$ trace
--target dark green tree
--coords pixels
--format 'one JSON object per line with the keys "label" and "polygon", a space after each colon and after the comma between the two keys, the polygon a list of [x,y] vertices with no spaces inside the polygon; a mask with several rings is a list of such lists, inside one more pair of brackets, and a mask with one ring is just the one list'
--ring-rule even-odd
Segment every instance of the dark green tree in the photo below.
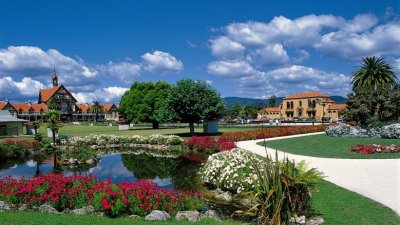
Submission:
{"label": "dark green tree", "polygon": [[57,97],[53,97],[48,100],[47,105],[50,111],[51,110],[55,110],[60,111],[61,109],[61,103],[60,99],[56,98]]}
{"label": "dark green tree", "polygon": [[92,113],[96,113],[95,114],[94,122],[97,122],[98,116],[98,114],[104,111],[104,107],[97,101],[94,101],[92,105],[91,105],[89,109]]}
{"label": "dark green tree", "polygon": [[122,97],[120,105],[120,109],[125,118],[131,121],[138,122],[148,122],[152,123],[153,129],[158,129],[160,122],[166,119],[164,115],[163,108],[164,103],[165,99],[168,95],[171,90],[171,86],[165,82],[159,81],[155,83],[151,82],[136,82],[131,86],[130,90],[126,92]]}
{"label": "dark green tree", "polygon": [[371,88],[376,92],[378,88],[386,86],[395,85],[397,82],[397,78],[393,71],[392,66],[389,64],[381,57],[371,56],[373,57],[367,57],[362,59],[362,64],[360,68],[353,72],[351,76],[353,88],[362,87],[367,87]]}
{"label": "dark green tree", "polygon": [[268,101],[268,106],[270,107],[274,107],[276,105],[276,101],[277,99],[275,95],[272,95],[271,97],[267,99]]}
{"label": "dark green tree", "polygon": [[189,123],[190,134],[194,136],[194,123],[197,123],[202,120],[209,120],[218,119],[223,113],[225,109],[225,104],[216,90],[204,81],[187,79],[182,79],[172,86],[172,89],[166,101],[165,107],[169,115],[173,115],[177,120],[185,123]]}
{"label": "dark green tree", "polygon": [[230,120],[235,119],[239,117],[240,115],[241,110],[242,112],[242,107],[238,102],[234,102],[232,106],[230,106],[232,107],[226,110],[225,119],[227,121],[232,121]]}
{"label": "dark green tree", "polygon": [[244,107],[241,112],[241,116],[249,119],[256,119],[257,117],[257,113],[258,109],[254,106],[248,105]]}
{"label": "dark green tree", "polygon": [[58,119],[60,114],[60,112],[56,110],[51,110],[47,112],[48,122],[48,127],[52,132],[53,147],[54,153],[54,168],[56,171],[57,167],[57,158],[56,135],[59,130],[62,126],[62,125]]}

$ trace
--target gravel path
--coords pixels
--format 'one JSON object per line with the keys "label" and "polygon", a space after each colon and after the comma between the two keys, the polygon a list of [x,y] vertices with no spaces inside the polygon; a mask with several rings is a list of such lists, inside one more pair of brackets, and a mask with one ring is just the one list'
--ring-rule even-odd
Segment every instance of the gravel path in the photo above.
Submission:
{"label": "gravel path", "polygon": [[[346,159],[324,158],[297,155],[278,151],[278,155],[279,159],[286,157],[297,162],[304,160],[307,162],[310,168],[316,168],[326,176],[324,179],[342,187],[360,194],[376,201],[392,209],[398,214],[400,214],[400,159]],[[265,157],[267,153],[275,157],[275,150],[270,148],[266,148],[256,144],[265,140],[263,139],[238,142],[237,145],[241,148]],[[320,134],[325,132],[306,134],[266,139],[266,141],[297,137]]]}

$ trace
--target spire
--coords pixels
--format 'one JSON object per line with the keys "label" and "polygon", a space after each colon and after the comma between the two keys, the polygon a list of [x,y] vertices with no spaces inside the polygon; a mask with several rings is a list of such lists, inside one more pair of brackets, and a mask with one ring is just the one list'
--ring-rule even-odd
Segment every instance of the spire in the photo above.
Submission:
{"label": "spire", "polygon": [[52,75],[52,79],[53,87],[56,86],[58,86],[58,79],[57,74],[55,68],[54,69]]}

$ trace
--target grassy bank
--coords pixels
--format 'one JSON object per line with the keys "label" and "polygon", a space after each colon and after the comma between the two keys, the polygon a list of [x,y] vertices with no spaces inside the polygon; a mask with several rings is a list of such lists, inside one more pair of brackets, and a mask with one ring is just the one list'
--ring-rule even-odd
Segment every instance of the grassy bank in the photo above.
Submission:
{"label": "grassy bank", "polygon": [[[267,141],[265,146],[275,149],[294,154],[318,157],[335,158],[363,158],[367,159],[376,158],[400,158],[400,153],[372,154],[363,154],[352,152],[350,152],[350,148],[357,145],[366,145],[379,144],[383,145],[400,144],[400,140],[396,139],[361,138],[339,137],[331,137],[324,134],[319,135],[314,135],[295,138],[282,139],[282,140]],[[261,141],[259,144],[263,144]]]}

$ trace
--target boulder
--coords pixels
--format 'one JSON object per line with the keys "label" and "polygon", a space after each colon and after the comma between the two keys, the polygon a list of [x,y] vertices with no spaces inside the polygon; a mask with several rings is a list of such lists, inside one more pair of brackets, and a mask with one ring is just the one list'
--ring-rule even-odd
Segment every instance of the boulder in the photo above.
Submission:
{"label": "boulder", "polygon": [[72,210],[71,213],[71,214],[78,215],[84,215],[93,214],[95,212],[95,208],[93,206],[89,205],[90,206],[87,206],[77,209]]}
{"label": "boulder", "polygon": [[133,214],[128,217],[134,219],[142,218],[138,215]]}
{"label": "boulder", "polygon": [[150,221],[165,221],[169,219],[170,217],[170,216],[167,212],[158,210],[153,210],[150,214],[145,217],[145,220]]}
{"label": "boulder", "polygon": [[17,209],[20,211],[27,211],[28,209],[28,205],[27,204],[23,204]]}
{"label": "boulder", "polygon": [[38,207],[38,210],[39,212],[52,213],[58,214],[58,211],[52,206],[46,203]]}
{"label": "boulder", "polygon": [[226,202],[230,202],[232,201],[232,197],[230,193],[228,192],[224,192],[221,194],[215,195],[214,198],[220,201]]}
{"label": "boulder", "polygon": [[200,215],[200,219],[202,220],[203,219],[212,219],[218,221],[220,221],[221,220],[216,211],[214,210],[210,210],[206,211]]}
{"label": "boulder", "polygon": [[91,158],[87,160],[86,159],[85,163],[90,165],[94,163],[94,160]]}
{"label": "boulder", "polygon": [[306,220],[306,225],[319,225],[324,223],[324,219],[322,217],[318,216],[313,216],[315,217],[312,217]]}
{"label": "boulder", "polygon": [[6,211],[10,210],[10,207],[7,202],[3,201],[0,201],[0,211],[4,211],[2,210]]}
{"label": "boulder", "polygon": [[306,224],[306,217],[304,216],[300,216],[298,217],[294,217],[290,218],[290,221],[289,222],[293,224]]}
{"label": "boulder", "polygon": [[196,211],[178,211],[175,217],[176,220],[183,220],[194,221],[198,221],[200,218],[200,213]]}

